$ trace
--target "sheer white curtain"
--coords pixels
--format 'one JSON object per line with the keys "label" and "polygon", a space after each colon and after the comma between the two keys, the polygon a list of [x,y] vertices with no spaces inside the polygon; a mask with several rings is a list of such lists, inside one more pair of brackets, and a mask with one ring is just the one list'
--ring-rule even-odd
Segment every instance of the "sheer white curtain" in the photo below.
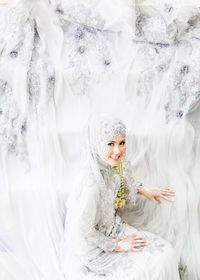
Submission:
{"label": "sheer white curtain", "polygon": [[[200,36],[199,7],[198,2],[178,1],[124,1],[118,0],[108,1],[86,1],[55,0],[51,1],[0,1],[0,93],[1,103],[7,105],[1,108],[0,133],[1,145],[0,166],[0,275],[2,279],[10,280],[37,279],[63,279],[60,262],[67,194],[74,185],[74,177],[78,177],[81,166],[84,128],[91,114],[109,113],[122,119],[127,125],[129,133],[128,146],[128,155],[134,164],[136,176],[147,186],[152,187],[170,185],[176,190],[176,197],[173,203],[165,202],[158,206],[140,201],[143,211],[137,211],[132,223],[161,235],[173,243],[181,260],[181,273],[185,279],[190,278],[196,280],[200,279],[199,260],[199,195],[199,107],[199,40]],[[4,124],[3,119],[7,120],[6,130],[2,130]],[[7,151],[8,147],[14,148],[15,153]],[[8,111],[8,105],[13,107],[15,111]]]}

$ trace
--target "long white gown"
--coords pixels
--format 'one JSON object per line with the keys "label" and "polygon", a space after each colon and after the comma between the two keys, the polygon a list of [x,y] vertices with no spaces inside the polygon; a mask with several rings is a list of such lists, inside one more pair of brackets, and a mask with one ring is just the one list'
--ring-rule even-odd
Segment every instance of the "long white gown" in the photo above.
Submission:
{"label": "long white gown", "polygon": [[[105,279],[146,280],[179,280],[178,261],[172,245],[165,240],[149,232],[140,230],[140,231],[126,223],[126,215],[132,215],[133,220],[135,215],[132,211],[136,199],[136,182],[133,178],[133,173],[128,164],[124,164],[124,175],[126,179],[126,188],[125,192],[126,198],[126,207],[122,210],[114,210],[114,202],[119,186],[120,180],[119,176],[113,168],[106,164],[100,164],[100,171],[105,182],[106,187],[99,188],[90,170],[90,168],[86,168],[85,172],[80,181],[80,185],[67,203],[68,207],[66,222],[66,241],[64,249],[64,256],[63,268],[67,279],[71,280],[90,279]],[[147,246],[143,249],[138,251],[127,253],[118,253],[113,251],[116,241],[128,235],[137,235],[144,237],[147,242]]]}

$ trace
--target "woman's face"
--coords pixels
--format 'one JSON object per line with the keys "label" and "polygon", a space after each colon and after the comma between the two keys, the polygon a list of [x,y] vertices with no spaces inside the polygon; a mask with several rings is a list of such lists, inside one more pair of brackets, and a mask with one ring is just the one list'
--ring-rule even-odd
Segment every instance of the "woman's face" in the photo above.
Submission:
{"label": "woman's face", "polygon": [[126,149],[126,145],[125,138],[124,136],[119,134],[113,138],[108,140],[105,144],[102,151],[101,158],[110,165],[113,166],[117,166],[120,162],[122,158],[125,153]]}

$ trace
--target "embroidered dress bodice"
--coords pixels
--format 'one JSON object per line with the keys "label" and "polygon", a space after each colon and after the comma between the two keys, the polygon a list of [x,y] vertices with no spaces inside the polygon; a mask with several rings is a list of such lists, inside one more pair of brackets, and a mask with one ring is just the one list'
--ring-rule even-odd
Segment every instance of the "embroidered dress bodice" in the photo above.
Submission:
{"label": "embroidered dress bodice", "polygon": [[[122,273],[124,264],[126,268],[124,276],[126,280],[144,279],[142,270],[138,275],[137,269],[133,268],[134,259],[136,258],[136,264],[141,258],[147,260],[150,256],[154,260],[153,254],[163,254],[168,246],[163,240],[149,233],[139,233],[137,229],[127,224],[122,217],[129,213],[131,208],[135,203],[138,184],[133,177],[133,173],[131,168],[128,164],[124,164],[124,175],[125,195],[126,203],[124,208],[116,210],[114,206],[116,197],[120,184],[120,177],[113,168],[101,162],[100,167],[100,173],[103,179],[104,184],[98,186],[95,180],[91,169],[87,168],[83,171],[84,175],[79,187],[71,197],[68,202],[68,208],[66,224],[66,247],[65,251],[66,255],[65,262],[67,265],[66,274],[70,279],[81,279],[91,273],[91,279],[97,280],[103,274],[110,280],[111,275]],[[128,235],[139,235],[148,236],[148,242],[152,245],[145,249],[145,253],[141,253],[138,259],[136,254],[130,255],[121,254],[114,252],[117,240],[118,242]],[[173,276],[171,279],[175,280],[179,279],[176,270],[176,262],[174,262],[171,272]],[[137,278],[131,278],[131,273],[135,274]],[[164,278],[154,278],[159,279],[167,280]]]}
{"label": "embroidered dress bodice", "polygon": [[[87,176],[82,180],[82,184],[71,201],[69,208],[74,212],[69,211],[69,216],[76,216],[76,220],[82,224],[76,223],[79,227],[78,231],[71,228],[73,227],[69,225],[73,233],[78,232],[79,240],[81,244],[78,245],[78,251],[81,246],[86,246],[90,243],[90,249],[93,247],[97,248],[97,242],[100,248],[107,252],[113,251],[117,239],[123,227],[124,223],[120,216],[119,211],[115,209],[114,204],[120,184],[120,176],[116,172],[113,167],[109,166],[106,164],[100,164],[100,170],[101,174],[105,183],[106,184],[95,188],[95,183],[91,171],[87,172]],[[130,204],[134,203],[136,198],[137,186],[135,180],[130,178],[131,170],[124,165],[124,176],[128,176],[125,182],[125,193],[127,204],[124,211],[128,208]],[[128,183],[131,183],[131,189],[128,188]],[[81,205],[78,212],[77,209],[77,205]],[[87,257],[91,256],[91,249]]]}

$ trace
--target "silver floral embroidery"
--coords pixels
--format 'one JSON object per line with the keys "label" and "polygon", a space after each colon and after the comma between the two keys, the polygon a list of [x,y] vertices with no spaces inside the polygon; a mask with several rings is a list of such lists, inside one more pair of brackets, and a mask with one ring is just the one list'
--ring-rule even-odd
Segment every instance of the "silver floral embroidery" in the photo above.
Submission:
{"label": "silver floral embroidery", "polygon": [[195,59],[191,59],[192,57],[196,57],[197,53],[200,49],[200,45],[194,43],[193,54],[191,57],[191,49],[185,51],[185,55],[184,60],[180,57],[175,63],[174,70],[170,77],[171,84],[169,85],[167,93],[165,99],[165,103],[166,117],[169,122],[172,119],[176,118],[180,119],[185,115],[193,111],[198,105],[200,101],[200,85],[199,74],[200,68],[198,63]]}
{"label": "silver floral embroidery", "polygon": [[0,141],[4,148],[5,149],[10,152],[13,153],[22,155],[22,154],[26,153],[25,148],[25,146],[23,136],[26,129],[26,121],[24,117],[20,113],[19,107],[18,107],[16,102],[14,101],[13,96],[12,90],[8,83],[6,81],[0,80]]}
{"label": "silver floral embroidery", "polygon": [[60,18],[65,33],[64,38],[65,49],[64,47],[64,67],[66,78],[69,82],[71,87],[74,91],[75,94],[81,95],[89,92],[91,81],[99,82],[101,77],[106,73],[112,73],[112,59],[111,44],[108,38],[108,32],[104,31],[103,32],[104,22],[99,15],[82,5],[75,6],[64,8],[63,13],[61,13]]}
{"label": "silver floral embroidery", "polygon": [[164,11],[167,13],[171,13],[174,9],[174,8],[171,4],[167,3],[165,3],[164,6]]}
{"label": "silver floral embroidery", "polygon": [[99,136],[99,140],[101,143],[105,143],[107,141],[120,134],[121,135],[125,137],[126,137],[126,128],[124,124],[119,120],[117,118],[109,121],[108,120],[106,117],[104,120],[103,118],[99,124],[100,133]]}
{"label": "silver floral embroidery", "polygon": [[5,29],[6,38],[4,42],[3,55],[8,54],[13,59],[17,58],[20,49],[23,45],[23,42],[26,34],[25,29],[27,19],[28,15],[23,6],[23,5],[19,4],[14,7],[10,9],[9,9],[8,13],[6,17],[6,31]]}
{"label": "silver floral embroidery", "polygon": [[[63,11],[62,12],[63,17],[61,19],[63,23],[66,21],[72,23],[77,23],[77,24],[89,27],[91,27],[98,30],[102,30],[105,24],[105,22],[101,17],[99,14],[94,11],[93,11],[82,4],[78,4],[80,5],[68,6],[64,6],[63,9],[60,7],[59,6],[59,11]],[[58,7],[57,10],[58,11]]]}
{"label": "silver floral embroidery", "polygon": [[137,40],[142,40],[148,42],[148,43],[169,44],[173,43],[176,39],[178,31],[178,26],[177,22],[174,18],[174,14],[176,9],[172,6],[173,2],[169,3],[161,3],[159,8],[149,3],[149,6],[143,5],[145,6],[139,5],[136,9],[136,32],[135,32]]}
{"label": "silver floral embroidery", "polygon": [[[100,195],[99,210],[101,213],[101,224],[99,224],[99,228],[103,222],[105,232],[113,237],[117,238],[119,232],[122,226],[123,221],[120,217],[124,210],[118,210],[117,213],[114,209],[114,201],[119,187],[120,179],[112,167],[108,166],[104,168],[102,165],[101,172],[107,188],[102,188]],[[137,194],[137,183],[133,176],[133,172],[130,167],[130,163],[124,159],[123,169],[125,178],[126,198],[128,204],[125,207],[124,211],[128,211],[129,207],[133,206],[136,200]]]}
{"label": "silver floral embroidery", "polygon": [[[157,44],[142,43],[139,47],[138,52],[138,62],[139,66],[137,70],[138,74],[137,84],[138,82],[137,91],[137,95],[144,99],[145,106],[148,106],[149,103],[151,99],[155,97],[151,93],[157,83],[158,85],[168,70],[172,62],[173,52],[173,48],[170,46],[168,46]],[[154,65],[154,67],[151,66]]]}
{"label": "silver floral embroidery", "polygon": [[32,56],[29,70],[28,74],[29,82],[28,80],[29,90],[29,98],[31,101],[35,110],[37,111],[39,106],[49,101],[49,99],[53,96],[53,92],[55,83],[55,75],[54,70],[52,66],[47,57],[46,53],[41,54],[41,42],[36,30],[35,29],[35,33],[34,48],[32,54]]}
{"label": "silver floral embroidery", "polygon": [[26,67],[28,67],[30,62],[33,46],[34,30],[34,26],[33,19],[31,19],[28,12],[22,3],[18,3],[17,5],[8,10],[8,12],[5,17],[6,27],[4,31],[1,35],[1,55],[10,57],[10,62],[16,64],[14,63],[22,64]]}

